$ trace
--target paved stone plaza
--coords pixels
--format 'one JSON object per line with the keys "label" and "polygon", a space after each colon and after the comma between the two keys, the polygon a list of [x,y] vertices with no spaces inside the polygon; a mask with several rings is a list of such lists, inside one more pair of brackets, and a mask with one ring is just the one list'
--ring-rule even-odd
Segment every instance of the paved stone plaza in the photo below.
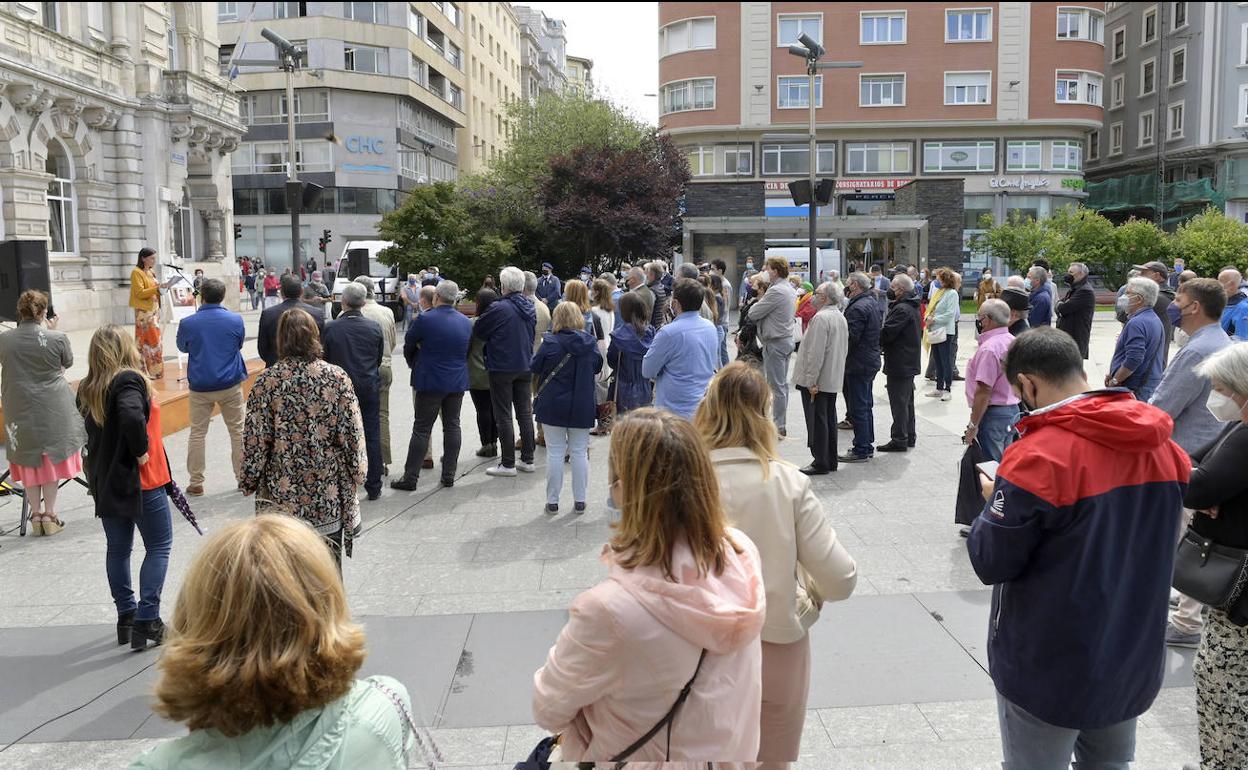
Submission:
{"label": "paved stone plaza", "polygon": [[[349,601],[368,632],[370,652],[363,674],[388,673],[406,683],[448,766],[503,766],[523,758],[542,733],[530,723],[531,677],[553,642],[572,598],[606,574],[597,557],[609,533],[605,518],[607,438],[591,443],[590,509],[585,515],[543,513],[545,452],[538,449],[538,474],[496,480],[484,474],[469,400],[465,399],[463,450],[456,487],[442,490],[429,471],[417,493],[385,492],[379,503],[363,503],[365,530],[344,570]],[[918,450],[845,467],[814,482],[837,533],[859,565],[859,584],[851,600],[828,606],[813,631],[813,679],[801,763],[802,768],[994,768],[1001,762],[994,696],[984,652],[990,591],[975,578],[952,518],[961,434],[968,412],[959,390],[951,404],[920,397]],[[158,653],[134,653],[116,646],[111,624],[116,620],[103,568],[105,542],[83,489],[66,487],[60,512],[67,529],[53,538],[17,538],[18,499],[0,497],[0,650],[0,768],[120,768],[140,750],[183,729],[152,715],[148,704]],[[1191,651],[1167,653],[1166,688],[1139,724],[1138,768],[1177,768],[1198,758]],[[251,514],[253,504],[234,489],[225,430],[218,420],[211,429],[207,496],[191,500],[206,531]],[[390,406],[396,469],[402,462],[413,414],[406,368],[398,354]],[[175,512],[175,539],[162,614],[167,620],[199,537]],[[793,398],[783,455],[797,464],[808,462],[798,402]],[[1094,325],[1092,378],[1106,366],[1118,326],[1111,321]],[[187,431],[166,440],[176,477],[184,480]],[[886,441],[889,420],[881,376],[876,387],[876,437]],[[963,321],[959,358],[964,362],[974,350],[971,322]],[[85,367],[86,340],[75,337],[75,353]],[[571,509],[569,478],[561,507]]]}

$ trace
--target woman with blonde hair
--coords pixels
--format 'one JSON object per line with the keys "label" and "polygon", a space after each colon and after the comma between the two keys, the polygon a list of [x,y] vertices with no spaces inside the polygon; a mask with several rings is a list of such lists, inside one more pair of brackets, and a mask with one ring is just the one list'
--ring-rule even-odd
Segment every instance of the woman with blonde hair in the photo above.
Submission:
{"label": "woman with blonde hair", "polygon": [[646,407],[623,417],[613,429],[608,466],[611,494],[622,512],[601,558],[609,567],[608,578],[576,598],[569,619],[534,680],[533,712],[537,724],[560,734],[562,761],[754,760],[759,750],[760,658],[758,639],[764,617],[764,590],[757,550],[747,536],[727,526],[712,462],[691,424],[674,414]]}
{"label": "woman with blonde hair", "polygon": [[75,396],[63,373],[74,364],[69,338],[65,334],[54,330],[55,324],[47,316],[50,298],[42,292],[29,289],[20,295],[17,305],[18,327],[0,335],[0,403],[3,407],[7,450],[11,478],[24,486],[25,499],[30,503],[31,535],[55,535],[64,527],[55,511],[59,482],[74,478],[82,472],[81,449],[86,440],[82,418],[75,407]]}
{"label": "woman with blonde hair", "polygon": [[936,270],[936,278],[941,284],[928,305],[924,327],[924,342],[936,364],[936,376],[935,389],[924,395],[946,401],[951,401],[951,387],[953,379],[956,328],[960,307],[959,301],[961,278],[956,272],[945,266]]}
{"label": "woman with blonde hair", "polygon": [[300,517],[325,537],[339,563],[343,552],[352,555],[352,540],[360,520],[357,492],[365,477],[366,459],[361,412],[351,381],[342,369],[322,360],[319,333],[311,314],[294,308],[280,316],[277,333],[278,362],[259,375],[248,397],[244,436],[244,455],[239,486],[245,495],[256,494],[256,512],[277,511]]}
{"label": "woman with blonde hair", "polygon": [[[159,402],[152,397],[150,382],[139,368],[143,365],[134,340],[119,327],[111,324],[94,332],[88,352],[89,371],[78,387],[77,406],[84,418],[87,440],[85,469],[96,515],[101,519],[107,543],[105,563],[109,586],[118,612],[117,633],[118,645],[131,644],[132,649],[144,649],[149,641],[161,645],[165,628],[158,613],[173,537],[166,488],[172,480],[162,438]],[[135,528],[143,539],[145,555],[140,571],[138,602],[132,589],[130,563]]]}
{"label": "woman with blonde hair", "polygon": [[546,513],[556,514],[563,481],[563,458],[568,457],[572,467],[574,513],[581,514],[586,510],[589,469],[588,450],[590,430],[594,427],[596,376],[603,366],[603,360],[593,337],[582,328],[580,310],[574,303],[565,301],[558,304],[552,315],[552,325],[532,361],[532,372],[537,383],[534,399],[535,416],[545,435],[548,452],[546,493],[547,497]]}
{"label": "woman with blonde hair", "polygon": [[719,490],[727,518],[758,546],[767,596],[765,625],[762,630],[762,698],[758,760],[767,767],[797,761],[809,687],[811,662],[808,629],[818,618],[823,602],[847,599],[856,585],[856,564],[838,540],[813,489],[810,478],[779,457],[776,430],[770,416],[771,393],[767,381],[757,369],[735,361],[719,372],[712,380],[694,419],[694,427],[708,449],[719,480]]}
{"label": "woman with blonde hair", "polygon": [[156,746],[134,760],[131,769],[216,770],[220,768],[406,768],[413,735],[410,702],[404,686],[390,677],[354,678],[366,655],[364,631],[351,620],[342,582],[323,540],[307,524],[286,516],[264,515],[229,525],[209,539],[194,558],[180,591],[166,646],[158,666],[162,674],[155,691],[157,714],[188,726],[189,734]]}
{"label": "woman with blonde hair", "polygon": [[145,247],[139,251],[135,267],[131,273],[130,307],[135,310],[135,337],[141,357],[143,370],[150,379],[161,379],[163,375],[163,346],[161,338],[160,304],[160,291],[171,286],[176,278],[163,283],[158,282],[155,276],[156,251]]}

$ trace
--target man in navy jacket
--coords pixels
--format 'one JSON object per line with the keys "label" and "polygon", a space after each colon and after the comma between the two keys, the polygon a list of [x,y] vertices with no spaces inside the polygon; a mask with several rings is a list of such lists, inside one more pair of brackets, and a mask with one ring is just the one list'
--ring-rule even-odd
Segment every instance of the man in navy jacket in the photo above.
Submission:
{"label": "man in navy jacket", "polygon": [[872,384],[881,367],[881,336],[882,318],[874,297],[870,278],[859,271],[847,277],[846,292],[849,302],[844,313],[849,335],[844,380],[844,388],[847,410],[847,419],[853,424],[854,438],[852,450],[839,458],[839,462],[848,463],[864,462],[874,455],[874,433]]}
{"label": "man in navy jacket", "polygon": [[968,541],[970,561],[981,581],[993,586],[988,645],[989,669],[996,688],[1005,768],[1066,768],[1072,760],[1100,767],[1126,767],[1134,752],[1136,718],[1149,709],[1162,684],[1169,591],[1183,498],[1192,466],[1187,454],[1170,439],[1172,420],[1162,411],[1135,399],[1126,389],[1092,391],[1085,378],[1081,352],[1068,334],[1043,326],[1016,338],[1005,359],[1005,377],[1031,413],[1016,424],[1021,438],[1006,448],[994,484],[984,479],[987,504],[973,525]]}
{"label": "man in navy jacket", "polygon": [[435,419],[441,413],[444,439],[441,476],[443,487],[453,487],[461,441],[460,416],[464,391],[468,389],[467,355],[473,324],[454,307],[460,290],[456,282],[445,280],[437,285],[434,307],[416,317],[407,330],[404,342],[404,355],[411,368],[410,383],[415,397],[415,418],[403,477],[390,483],[393,489],[415,491]]}
{"label": "man in navy jacket", "polygon": [[[533,419],[531,361],[536,330],[536,313],[533,302],[523,295],[525,281],[524,272],[512,265],[500,271],[499,283],[503,299],[492,304],[473,326],[473,334],[483,340],[485,365],[490,377],[492,406],[501,448],[500,464],[485,471],[491,476],[515,476],[518,470],[534,473],[535,429]],[[515,431],[513,427],[513,405],[521,439],[521,456],[518,466],[515,455]]]}
{"label": "man in navy jacket", "polygon": [[362,310],[367,298],[367,289],[359,283],[350,283],[342,290],[341,300],[344,310],[336,320],[326,325],[322,334],[322,340],[325,360],[342,368],[351,379],[361,409],[368,463],[365,487],[369,500],[377,500],[381,493],[381,475],[383,464],[380,439],[380,365],[385,354],[384,336],[379,324],[363,315]]}
{"label": "man in navy jacket", "polygon": [[189,405],[191,431],[188,443],[187,468],[191,480],[185,492],[189,495],[203,495],[206,461],[205,454],[205,441],[214,408],[219,407],[230,436],[232,465],[237,479],[240,473],[245,412],[243,383],[247,375],[241,351],[245,336],[243,319],[240,315],[221,306],[226,290],[224,282],[214,277],[201,280],[200,291],[201,306],[194,314],[179,323],[176,342],[178,350],[188,354],[187,377],[191,391]]}
{"label": "man in navy jacket", "polygon": [[267,366],[273,366],[279,358],[276,341],[278,321],[283,314],[289,310],[296,308],[303,310],[311,315],[319,330],[323,332],[324,322],[324,310],[302,302],[304,288],[298,277],[292,274],[288,274],[281,277],[281,291],[283,299],[281,303],[263,310],[260,317],[257,341],[258,354]]}
{"label": "man in navy jacket", "polygon": [[562,287],[560,279],[553,274],[553,265],[545,261],[542,265],[542,274],[538,281],[536,296],[541,301],[552,311],[562,298]]}

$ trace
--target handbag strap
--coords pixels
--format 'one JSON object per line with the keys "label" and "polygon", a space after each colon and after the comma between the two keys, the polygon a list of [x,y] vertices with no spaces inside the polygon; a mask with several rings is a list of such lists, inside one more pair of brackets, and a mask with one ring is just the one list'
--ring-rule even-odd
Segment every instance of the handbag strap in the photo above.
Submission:
{"label": "handbag strap", "polygon": [[[426,741],[403,700],[396,692],[369,677],[368,683],[387,697],[395,707],[401,718],[401,722],[405,733],[410,732],[416,744],[426,760],[432,759],[438,762],[444,761],[436,745],[426,745]],[[406,734],[401,743],[405,764],[410,762]]]}
{"label": "handbag strap", "polygon": [[534,400],[538,397],[544,389],[548,383],[554,379],[570,359],[573,355],[568,352],[547,378],[540,383],[534,395]]}
{"label": "handbag strap", "polygon": [[667,744],[665,754],[665,759],[670,759],[671,725],[680,707],[687,699],[707,655],[707,650],[703,648],[693,675],[684,686],[675,702],[663,718],[651,728],[648,732],[618,755],[612,761],[616,763],[616,770],[622,768],[627,758],[646,744],[661,730],[667,726]]}

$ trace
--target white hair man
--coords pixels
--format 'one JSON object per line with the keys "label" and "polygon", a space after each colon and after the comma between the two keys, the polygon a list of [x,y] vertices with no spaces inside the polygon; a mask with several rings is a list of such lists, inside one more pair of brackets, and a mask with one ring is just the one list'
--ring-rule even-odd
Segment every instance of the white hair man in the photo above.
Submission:
{"label": "white hair man", "polygon": [[845,313],[848,329],[848,349],[845,369],[844,388],[847,410],[847,420],[852,427],[854,437],[852,450],[838,457],[839,462],[865,462],[874,456],[873,382],[881,367],[880,339],[883,317],[879,310],[871,279],[863,272],[854,272],[846,279],[846,293],[850,298]]}
{"label": "white hair man", "polygon": [[1141,275],[1129,280],[1119,306],[1126,314],[1128,319],[1117,341],[1109,372],[1105,379],[1106,387],[1125,387],[1133,392],[1140,401],[1148,401],[1162,378],[1164,363],[1163,350],[1166,344],[1164,327],[1154,308],[1158,300],[1159,286],[1155,279]]}
{"label": "white hair man", "polygon": [[[524,294],[526,279],[523,270],[509,265],[500,272],[499,281],[502,298],[493,304],[477,320],[473,327],[473,336],[483,340],[485,347],[485,365],[489,374],[493,412],[499,436],[501,456],[499,465],[486,471],[493,476],[515,476],[518,470],[530,473],[534,472],[535,431],[532,408],[532,382],[530,368],[537,320],[533,301]],[[512,409],[519,424],[521,455],[517,463]]]}
{"label": "white hair man", "polygon": [[625,282],[629,291],[641,298],[646,307],[646,318],[652,318],[656,300],[656,296],[646,284],[647,274],[641,267],[633,267],[627,272]]}
{"label": "white hair man", "polygon": [[393,377],[391,362],[393,353],[397,340],[397,329],[393,311],[388,307],[378,303],[376,299],[375,284],[370,276],[359,276],[354,280],[367,289],[367,299],[362,311],[365,317],[377,323],[383,332],[384,346],[382,362],[379,370],[380,378],[379,403],[383,475],[388,475],[392,461],[391,440],[389,421],[389,398]]}
{"label": "white hair man", "polygon": [[1055,304],[1056,328],[1069,334],[1075,341],[1084,359],[1088,360],[1091,329],[1096,302],[1095,293],[1088,281],[1089,273],[1087,266],[1082,263],[1076,262],[1070,264],[1064,281],[1069,288],[1062,300]]}
{"label": "white hair man", "polygon": [[840,307],[843,296],[838,284],[830,281],[819,285],[809,300],[817,309],[806,330],[794,364],[794,380],[801,398],[813,462],[800,470],[807,475],[825,475],[838,469],[836,415],[836,400],[842,386],[848,342],[848,328]]}
{"label": "white hair man", "polygon": [[787,435],[786,421],[788,401],[788,363],[794,349],[793,330],[793,320],[796,312],[797,298],[796,293],[788,279],[788,263],[785,258],[771,257],[766,260],[763,274],[768,277],[769,288],[751,308],[749,319],[756,324],[758,338],[763,347],[763,368],[773,395],[773,421],[782,437]]}
{"label": "white hair man", "polygon": [[378,324],[365,316],[362,311],[368,299],[367,287],[357,282],[351,282],[344,287],[341,294],[342,312],[337,319],[325,325],[322,340],[325,360],[343,369],[351,379],[361,412],[368,463],[367,472],[364,486],[370,501],[380,499],[383,466],[380,437],[380,367],[386,355],[384,333]]}
{"label": "white hair man", "polygon": [[1006,288],[1014,288],[1020,291],[1026,291],[1026,285],[1023,276],[1019,275],[1011,275],[1007,277],[1007,284]]}
{"label": "white hair man", "polygon": [[1031,309],[1028,316],[1028,323],[1031,328],[1051,325],[1052,320],[1053,297],[1049,289],[1048,282],[1049,278],[1048,272],[1043,266],[1033,265],[1027,272],[1027,282],[1030,294]]}
{"label": "white hair man", "polygon": [[530,271],[524,271],[525,280],[524,295],[533,301],[536,314],[535,336],[533,346],[534,353],[540,345],[543,336],[550,327],[551,323],[551,311],[545,302],[539,300],[537,292],[539,284],[539,280],[535,274]]}
{"label": "white hair man", "polygon": [[977,439],[986,456],[991,460],[1000,461],[1010,432],[1019,417],[1019,398],[1013,391],[1005,375],[1004,360],[1014,338],[1008,331],[1011,316],[1010,309],[1005,301],[993,298],[985,300],[978,310],[977,319],[982,330],[978,338],[978,348],[968,365],[966,375],[966,398],[971,410],[970,420],[964,435],[964,442],[968,444]]}
{"label": "white hair man", "polygon": [[890,286],[890,304],[880,335],[884,371],[892,421],[889,442],[876,447],[877,452],[904,452],[917,445],[917,437],[914,406],[915,379],[921,372],[921,351],[922,323],[919,298],[915,290],[915,283],[907,273],[898,273],[892,280]]}
{"label": "white hair man", "polygon": [[1232,268],[1227,268],[1220,272],[1217,279],[1227,298],[1226,305],[1221,318],[1221,325],[1224,331],[1238,341],[1248,341],[1248,299],[1243,290],[1243,277],[1239,270]]}
{"label": "white hair man", "polygon": [[436,286],[434,308],[418,316],[406,332],[404,343],[404,356],[412,367],[410,382],[415,402],[415,417],[402,478],[390,482],[392,488],[404,491],[415,491],[422,467],[432,468],[429,446],[434,421],[440,414],[443,428],[443,451],[440,483],[445,487],[453,486],[462,439],[460,416],[464,392],[468,389],[467,357],[473,325],[455,306],[459,298],[459,287],[454,281],[443,280]]}

